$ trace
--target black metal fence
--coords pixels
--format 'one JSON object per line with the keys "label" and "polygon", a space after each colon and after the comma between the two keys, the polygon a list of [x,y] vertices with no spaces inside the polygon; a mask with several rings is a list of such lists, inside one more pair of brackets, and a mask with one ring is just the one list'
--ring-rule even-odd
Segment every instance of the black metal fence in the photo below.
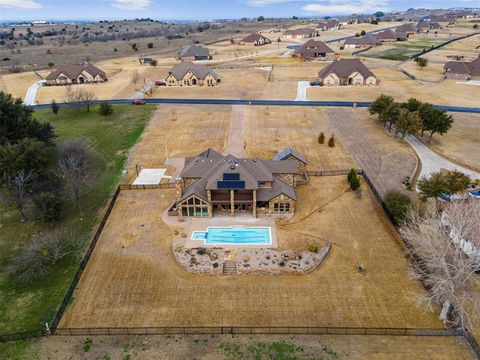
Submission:
{"label": "black metal fence", "polygon": [[466,339],[475,355],[476,359],[480,359],[480,347],[476,340],[467,329],[462,334],[462,336]]}
{"label": "black metal fence", "polygon": [[57,328],[56,333],[58,335],[76,336],[95,335],[151,335],[174,334],[288,334],[315,335],[378,335],[401,336],[460,336],[464,333],[459,329],[429,328],[397,328],[375,327],[309,327],[287,326],[256,326],[252,327],[246,326],[208,326],[206,327],[103,327],[81,328]]}
{"label": "black metal fence", "polygon": [[161,184],[143,185],[123,184],[119,185],[119,189],[122,190],[140,190],[161,189],[170,189],[175,188],[175,184],[173,183],[165,183]]}
{"label": "black metal fence", "polygon": [[62,302],[50,327],[50,332],[54,334],[58,326],[59,322],[65,311],[72,297],[74,291],[87,264],[101,234],[109,217],[120,192],[120,186],[118,186],[97,229],[93,238],[86,252],[72,281]]}
{"label": "black metal fence", "polygon": [[45,335],[44,331],[40,330],[36,330],[32,331],[20,332],[8,334],[0,334],[0,342],[14,341],[25,340],[35,338],[37,338]]}
{"label": "black metal fence", "polygon": [[[341,170],[311,170],[306,172],[308,176],[335,176],[348,175],[348,173],[352,170],[350,169],[347,170],[345,169]],[[360,169],[354,169],[359,175],[363,175],[364,171]]]}

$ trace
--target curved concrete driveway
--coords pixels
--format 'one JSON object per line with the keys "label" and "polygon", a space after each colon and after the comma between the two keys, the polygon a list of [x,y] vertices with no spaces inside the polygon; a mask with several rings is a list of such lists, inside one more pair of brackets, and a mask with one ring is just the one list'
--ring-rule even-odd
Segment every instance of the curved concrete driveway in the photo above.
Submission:
{"label": "curved concrete driveway", "polygon": [[415,150],[421,161],[422,165],[421,171],[419,177],[427,176],[442,169],[451,170],[457,170],[469,176],[473,179],[480,179],[480,173],[471,170],[458,165],[442,157],[431,150],[415,137],[410,135],[405,137],[405,139],[412,147]]}
{"label": "curved concrete driveway", "polygon": [[47,81],[43,80],[39,80],[30,86],[27,90],[27,92],[24,101],[24,105],[30,106],[35,105],[35,101],[38,89],[43,86],[43,84]]}

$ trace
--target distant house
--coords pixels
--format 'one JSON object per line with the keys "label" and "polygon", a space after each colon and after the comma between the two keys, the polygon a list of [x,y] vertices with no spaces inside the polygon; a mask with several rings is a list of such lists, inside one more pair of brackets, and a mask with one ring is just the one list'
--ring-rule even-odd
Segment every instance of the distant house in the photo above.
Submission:
{"label": "distant house", "polygon": [[317,27],[320,31],[335,30],[341,29],[343,26],[343,24],[337,20],[332,19],[325,22],[320,22]]}
{"label": "distant house", "polygon": [[451,61],[447,62],[444,66],[444,70],[445,78],[449,79],[464,80],[480,80],[480,57],[470,62],[458,61]]}
{"label": "distant house", "polygon": [[358,59],[340,59],[335,61],[320,70],[318,76],[321,83],[325,86],[343,86],[352,85],[356,86],[367,85],[377,85],[377,77]]}
{"label": "distant house", "polygon": [[394,32],[394,31],[390,29],[385,30],[375,34],[375,35],[379,41],[384,42],[395,42],[399,40],[405,40],[407,37],[406,33],[400,32]]}
{"label": "distant house", "polygon": [[68,64],[64,65],[61,65],[54,71],[49,74],[46,78],[46,85],[59,85],[76,84],[91,83],[102,82],[107,81],[107,77],[104,71],[103,71],[91,64]]}
{"label": "distant house", "polygon": [[412,23],[409,23],[398,26],[395,30],[395,32],[399,33],[404,34],[408,37],[408,36],[415,35],[417,32],[417,28],[416,24]]}
{"label": "distant house", "polygon": [[294,57],[298,57],[307,60],[318,60],[329,61],[333,60],[335,56],[335,52],[322,41],[310,39],[294,52]]}
{"label": "distant house", "polygon": [[203,65],[195,64],[189,61],[184,61],[170,69],[169,74],[165,80],[168,86],[201,86],[205,85],[209,86],[213,86],[217,85],[221,81],[218,75],[207,67]]}
{"label": "distant house", "polygon": [[282,36],[285,39],[296,39],[309,38],[316,37],[318,33],[316,29],[308,28],[297,28],[299,29],[294,29],[285,31]]}
{"label": "distant house", "polygon": [[244,45],[251,46],[260,46],[264,45],[272,43],[271,42],[271,40],[262,35],[257,33],[253,33],[242,39],[240,43]]}
{"label": "distant house", "polygon": [[437,23],[443,28],[447,27],[454,24],[456,20],[455,18],[450,18],[445,15],[438,15],[432,14],[432,15],[424,17],[423,21],[427,21],[431,23]]}
{"label": "distant house", "polygon": [[194,45],[190,45],[183,48],[179,53],[179,58],[183,61],[205,60],[209,60],[209,49],[207,48],[202,47]]}
{"label": "distant house", "polygon": [[367,34],[367,35],[359,37],[351,37],[346,39],[344,44],[344,48],[346,49],[351,48],[367,48],[381,45],[381,41],[375,36],[370,34]]}
{"label": "distant house", "polygon": [[423,20],[421,21],[419,21],[416,26],[417,28],[417,32],[420,33],[424,33],[430,31],[431,27],[431,23],[429,21]]}

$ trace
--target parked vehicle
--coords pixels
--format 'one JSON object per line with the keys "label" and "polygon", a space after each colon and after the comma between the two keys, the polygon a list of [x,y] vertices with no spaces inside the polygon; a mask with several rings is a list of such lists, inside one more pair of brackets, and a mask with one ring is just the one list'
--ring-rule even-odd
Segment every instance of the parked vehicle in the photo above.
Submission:
{"label": "parked vehicle", "polygon": [[318,81],[314,81],[310,82],[310,86],[322,86],[321,82],[317,80]]}
{"label": "parked vehicle", "polygon": [[165,81],[161,80],[157,80],[156,82],[155,80],[155,85],[158,86],[165,86],[167,85]]}
{"label": "parked vehicle", "polygon": [[146,103],[145,101],[140,99],[135,99],[137,100],[133,100],[132,103],[134,105],[145,105]]}

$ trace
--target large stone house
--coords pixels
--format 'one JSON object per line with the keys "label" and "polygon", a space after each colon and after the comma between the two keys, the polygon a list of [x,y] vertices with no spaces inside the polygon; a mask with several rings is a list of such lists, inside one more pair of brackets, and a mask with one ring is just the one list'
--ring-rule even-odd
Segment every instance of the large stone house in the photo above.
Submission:
{"label": "large stone house", "polygon": [[237,213],[250,213],[254,216],[261,214],[277,215],[294,213],[297,199],[295,189],[299,182],[304,183],[305,179],[304,171],[305,167],[298,164],[306,164],[306,158],[292,151],[287,151],[277,159],[270,160],[241,158],[230,155],[225,156],[212,149],[208,149],[197,156],[185,158],[185,164],[179,178],[176,179],[176,198],[175,205],[179,218],[190,217],[212,217],[216,212],[229,214],[233,216]]}
{"label": "large stone house", "polygon": [[370,34],[366,34],[365,36],[347,38],[344,43],[344,47],[345,49],[354,48],[368,48],[381,45],[381,41],[375,36]]}
{"label": "large stone house", "polygon": [[294,29],[285,31],[282,36],[283,39],[295,39],[310,38],[315,37],[319,34],[318,33],[316,29],[308,28],[297,28],[299,29]]}
{"label": "large stone house", "polygon": [[107,77],[104,71],[103,71],[91,64],[68,64],[64,65],[61,65],[54,71],[49,74],[46,78],[46,85],[63,85],[76,84],[91,83],[102,82],[107,81]]}
{"label": "large stone house", "polygon": [[183,48],[179,53],[179,58],[183,61],[208,60],[209,58],[209,49],[207,48],[202,47],[194,45],[190,45]]}
{"label": "large stone house", "polygon": [[167,86],[201,86],[205,85],[210,86],[215,86],[220,82],[220,78],[214,71],[203,65],[195,64],[190,61],[184,61],[171,68],[168,75],[165,80]]}
{"label": "large stone house", "polygon": [[449,79],[464,80],[480,80],[480,57],[470,62],[458,61],[453,61],[447,62],[444,66],[444,70],[445,78]]}
{"label": "large stone house", "polygon": [[315,60],[332,61],[335,56],[335,52],[322,41],[310,39],[296,50],[292,56],[297,57],[307,60]]}
{"label": "large stone house", "polygon": [[266,37],[262,35],[257,33],[254,33],[249,35],[240,41],[241,45],[254,46],[260,46],[264,45],[272,43],[271,42],[271,40]]}
{"label": "large stone house", "polygon": [[320,70],[318,75],[321,83],[325,86],[343,86],[352,85],[356,86],[367,85],[377,85],[377,77],[358,59],[339,59],[326,66],[326,67]]}

